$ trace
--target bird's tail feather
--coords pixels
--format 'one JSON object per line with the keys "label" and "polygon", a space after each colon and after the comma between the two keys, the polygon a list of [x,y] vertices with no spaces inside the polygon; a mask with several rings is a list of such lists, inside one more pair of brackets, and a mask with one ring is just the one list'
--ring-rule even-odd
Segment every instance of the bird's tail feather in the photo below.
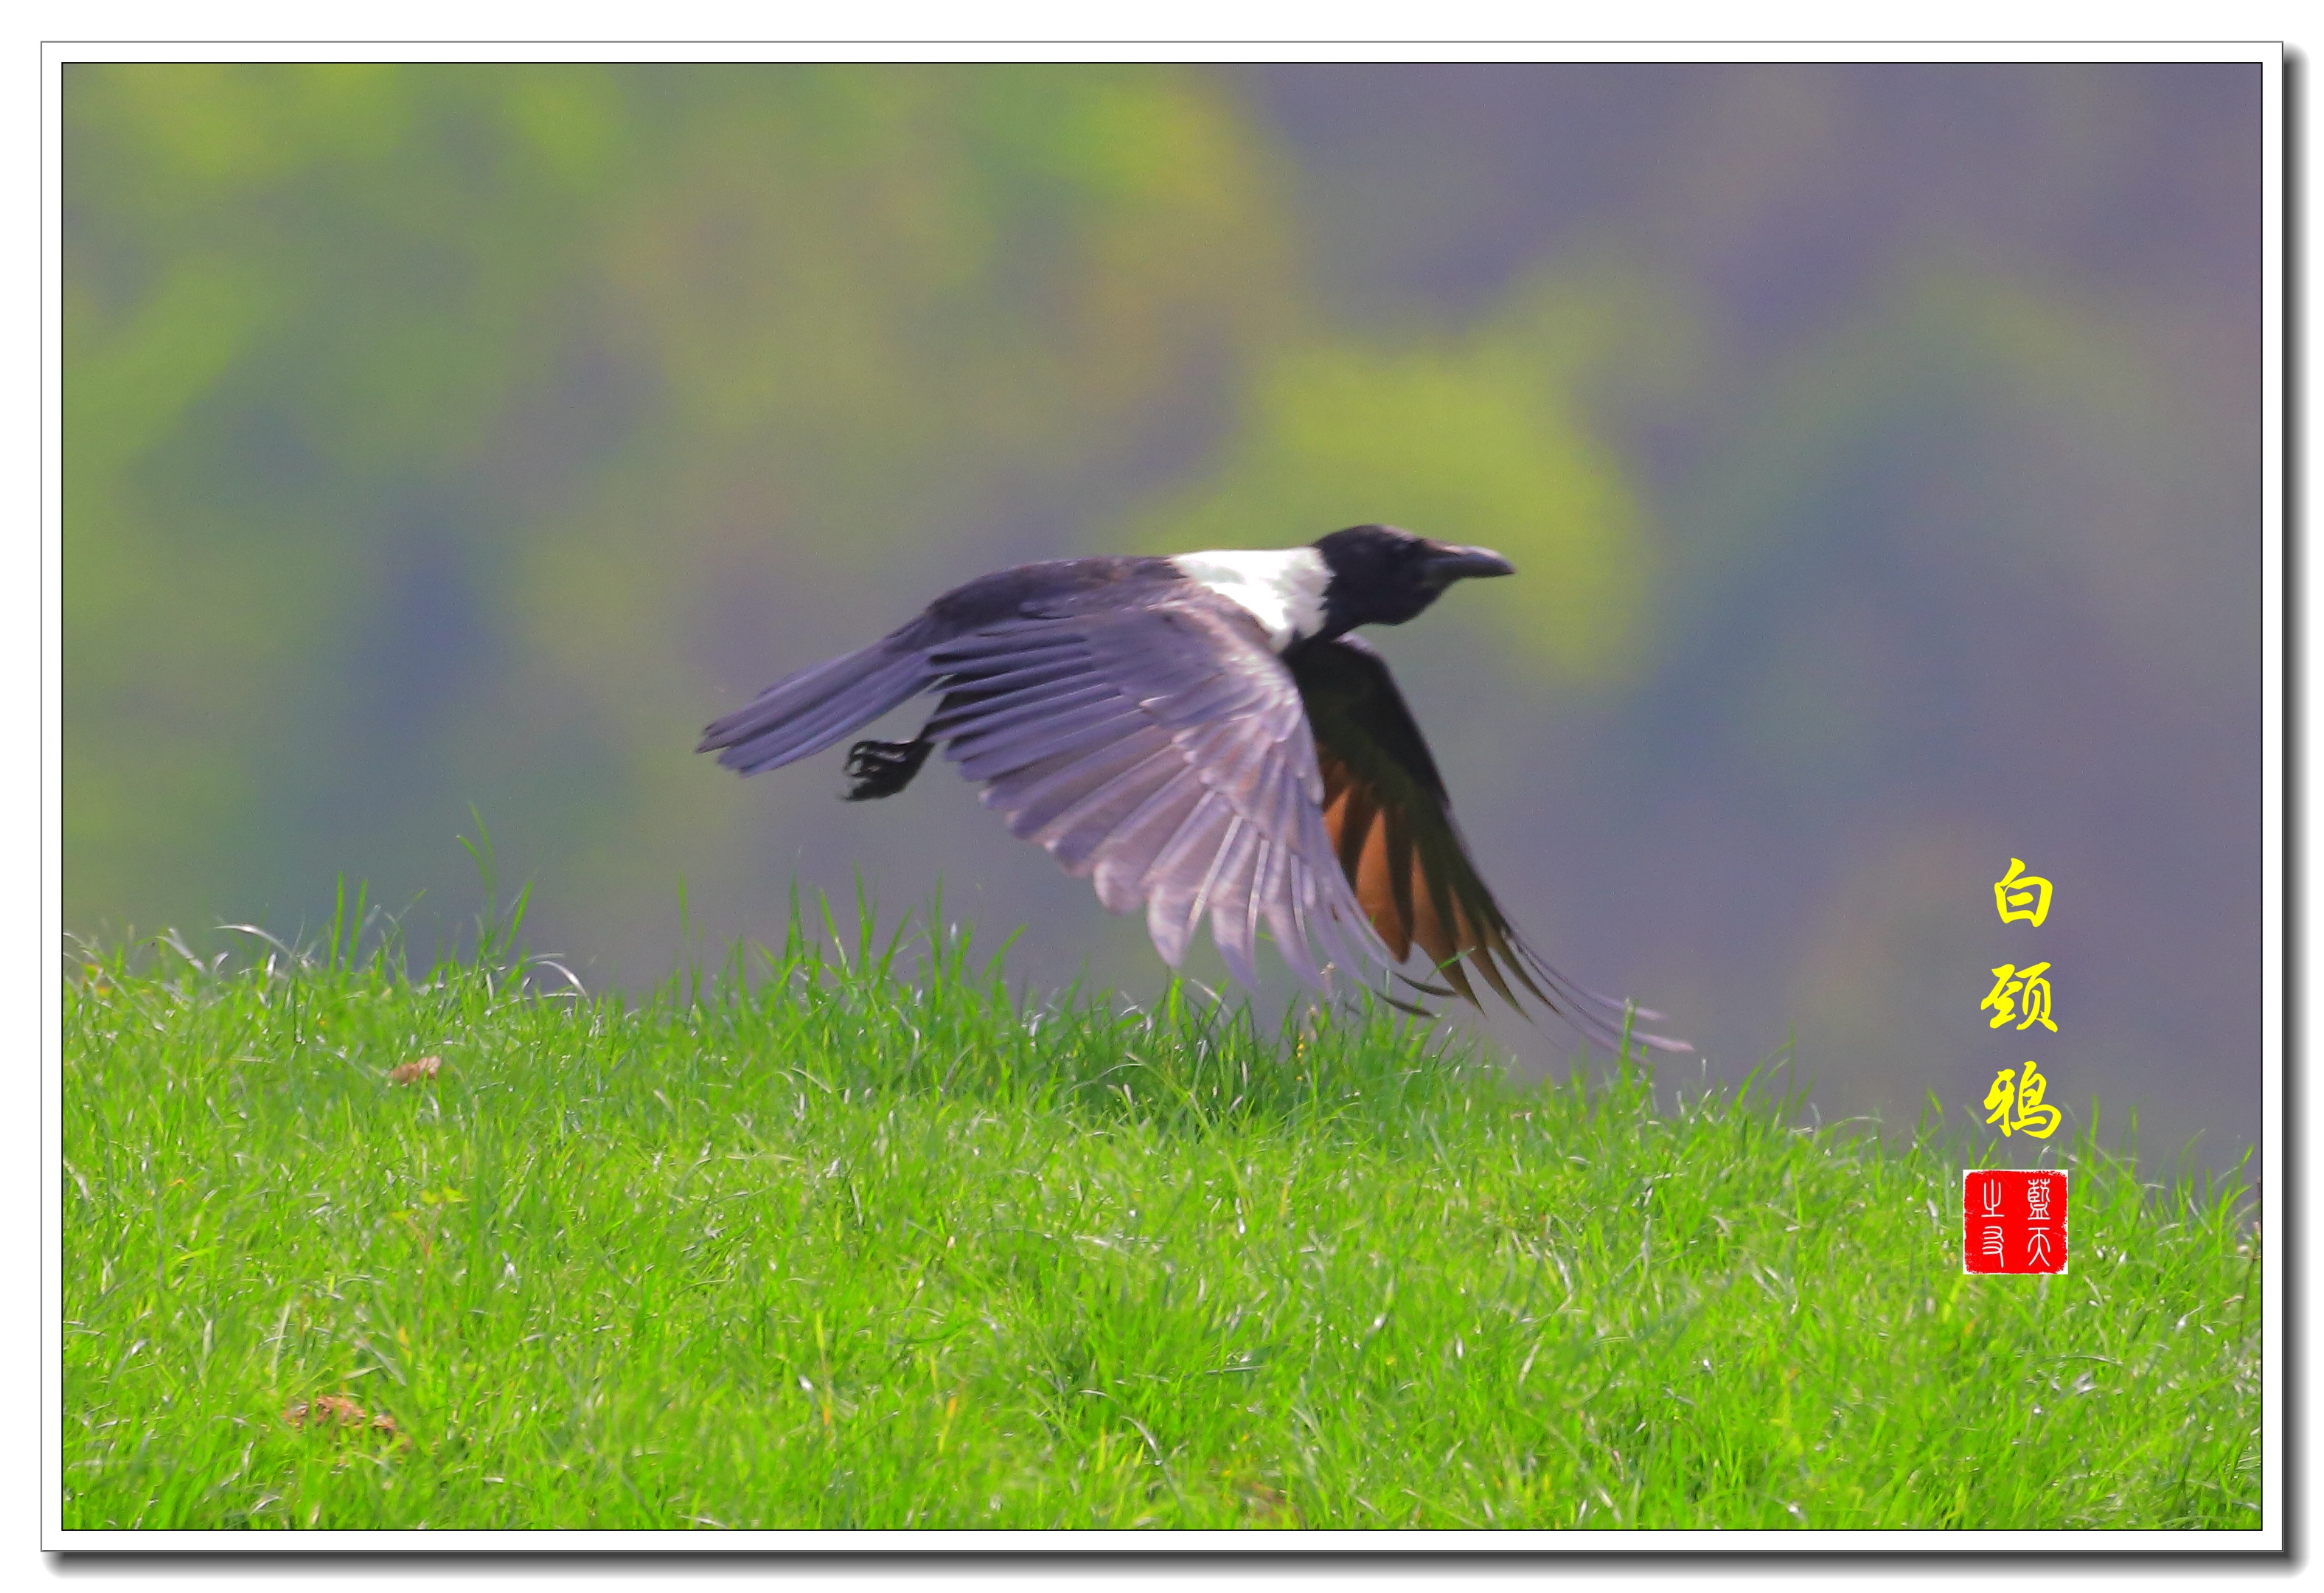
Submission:
{"label": "bird's tail feather", "polygon": [[884,641],[803,671],[767,689],[747,705],[709,725],[696,751],[720,750],[719,764],[748,773],[782,765],[822,750],[927,689],[936,679],[921,649],[901,650]]}

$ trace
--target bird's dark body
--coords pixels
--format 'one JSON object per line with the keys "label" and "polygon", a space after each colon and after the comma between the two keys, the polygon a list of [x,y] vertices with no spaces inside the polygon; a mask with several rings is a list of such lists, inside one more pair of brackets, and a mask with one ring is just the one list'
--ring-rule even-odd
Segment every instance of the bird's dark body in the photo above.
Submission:
{"label": "bird's dark body", "polygon": [[1511,980],[1600,1039],[1611,1039],[1622,1005],[1573,986],[1522,945],[1466,857],[1435,762],[1379,656],[1346,630],[1412,617],[1458,575],[1508,573],[1498,555],[1429,543],[1387,527],[1359,527],[1283,553],[1090,558],[1021,566],[956,587],[879,643],[788,678],[706,730],[701,747],[745,773],[807,757],[925,690],[939,693],[936,709],[912,742],[858,741],[849,755],[850,800],[884,799],[904,789],[939,745],[1019,836],[1041,844],[1116,912],[1144,906],[1156,949],[1176,967],[1204,917],[1229,969],[1249,985],[1261,923],[1289,966],[1311,985],[1323,982],[1314,951],[1348,968],[1401,962],[1417,946],[1450,989],[1416,980],[1421,988],[1476,999],[1466,968],[1517,1004]]}

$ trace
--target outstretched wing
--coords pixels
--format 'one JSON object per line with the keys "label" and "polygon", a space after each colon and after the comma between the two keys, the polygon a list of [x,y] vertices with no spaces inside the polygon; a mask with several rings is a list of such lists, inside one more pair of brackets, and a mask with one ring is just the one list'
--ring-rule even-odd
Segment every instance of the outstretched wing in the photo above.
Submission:
{"label": "outstretched wing", "polygon": [[897,707],[935,682],[921,650],[909,644],[908,628],[869,646],[798,672],[764,690],[752,702],[707,726],[696,752],[719,751],[719,764],[747,774],[791,763],[819,751]]}
{"label": "outstretched wing", "polygon": [[[1581,987],[1549,966],[1517,934],[1480,877],[1461,838],[1434,760],[1379,654],[1352,635],[1295,647],[1285,660],[1304,701],[1323,780],[1323,814],[1338,861],[1376,931],[1399,962],[1417,948],[1452,990],[1477,1004],[1472,972],[1522,1013],[1513,984],[1596,1040],[1616,1049],[1629,1010],[1623,1003]],[[1682,1042],[1642,1033],[1632,1038],[1665,1050],[1692,1050]]]}
{"label": "outstretched wing", "polygon": [[1264,922],[1286,962],[1309,984],[1322,983],[1313,948],[1351,970],[1384,961],[1361,908],[1337,866],[1321,807],[1325,788],[1297,687],[1253,619],[1213,597],[1193,595],[1090,613],[1026,614],[931,647],[927,660],[945,695],[922,735],[938,742],[1018,836],[1042,844],[1071,874],[1092,880],[1102,903],[1118,912],[1145,905],[1148,931],[1160,956],[1176,968],[1204,916],[1230,971],[1250,986],[1258,927]]}

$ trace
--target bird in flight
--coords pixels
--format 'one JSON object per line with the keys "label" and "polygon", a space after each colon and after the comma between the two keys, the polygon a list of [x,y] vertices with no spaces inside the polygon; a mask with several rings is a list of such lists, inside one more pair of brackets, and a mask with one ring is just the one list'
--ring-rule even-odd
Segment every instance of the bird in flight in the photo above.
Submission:
{"label": "bird in flight", "polygon": [[[1019,837],[1038,842],[1117,913],[1144,907],[1153,945],[1175,969],[1205,916],[1226,966],[1248,987],[1261,922],[1288,966],[1312,987],[1324,984],[1315,952],[1344,968],[1395,967],[1418,949],[1435,979],[1405,979],[1422,992],[1479,1004],[1478,978],[1522,1012],[1519,990],[1611,1047],[1631,1014],[1659,1017],[1577,986],[1538,958],[1512,928],[1466,853],[1436,764],[1382,657],[1352,630],[1412,620],[1456,580],[1514,573],[1499,555],[1375,524],[1348,527],[1297,549],[1064,560],[1005,570],[958,587],[880,642],[786,678],[707,728],[698,748],[747,775],[821,751],[923,691],[939,692],[936,711],[909,742],[856,741],[848,753],[849,801],[887,798],[904,789],[939,744]],[[1633,1037],[1667,1051],[1692,1048],[1657,1034]]]}

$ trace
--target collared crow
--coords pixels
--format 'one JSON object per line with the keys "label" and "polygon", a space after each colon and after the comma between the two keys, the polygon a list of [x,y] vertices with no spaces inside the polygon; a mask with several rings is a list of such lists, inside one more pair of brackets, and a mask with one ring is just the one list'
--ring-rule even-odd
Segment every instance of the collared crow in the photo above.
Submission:
{"label": "collared crow", "polygon": [[[1175,968],[1205,914],[1224,962],[1247,986],[1262,921],[1286,964],[1311,986],[1323,983],[1314,950],[1348,968],[1402,964],[1416,947],[1442,984],[1406,979],[1422,991],[1478,1002],[1472,973],[1522,1012],[1513,983],[1594,1039],[1612,1043],[1627,1016],[1624,1004],[1577,986],[1534,954],[1511,927],[1465,852],[1436,764],[1379,653],[1350,633],[1363,624],[1402,624],[1425,610],[1453,580],[1514,573],[1501,556],[1375,524],[1336,531],[1303,548],[1066,560],[1017,567],[960,586],[881,642],[790,676],[707,727],[699,747],[745,774],[790,763],[825,748],[924,690],[941,693],[936,712],[910,742],[856,741],[848,754],[849,801],[888,797],[905,788],[939,744],[1019,838],[1038,841],[1118,913],[1143,905],[1156,949]],[[1633,1037],[1671,1051],[1683,1043],[1643,1033]]]}

